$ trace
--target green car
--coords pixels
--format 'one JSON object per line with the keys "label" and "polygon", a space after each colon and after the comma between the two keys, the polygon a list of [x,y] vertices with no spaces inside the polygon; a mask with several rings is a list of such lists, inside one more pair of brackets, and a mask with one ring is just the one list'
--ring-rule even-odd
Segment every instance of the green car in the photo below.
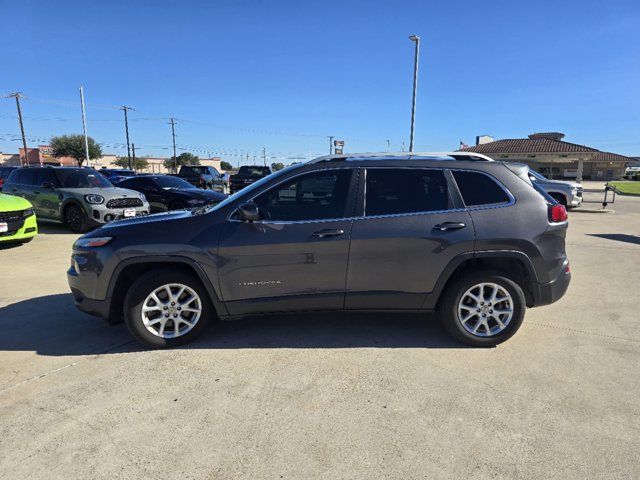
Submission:
{"label": "green car", "polygon": [[0,193],[0,245],[11,242],[24,243],[31,241],[38,231],[35,214],[30,202],[20,197]]}

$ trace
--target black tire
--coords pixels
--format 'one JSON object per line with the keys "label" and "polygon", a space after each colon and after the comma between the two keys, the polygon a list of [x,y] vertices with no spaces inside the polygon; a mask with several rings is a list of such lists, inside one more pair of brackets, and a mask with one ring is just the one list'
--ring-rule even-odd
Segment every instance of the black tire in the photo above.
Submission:
{"label": "black tire", "polygon": [[549,195],[559,203],[564,206],[567,207],[567,200],[565,196],[561,194],[555,193],[553,193]]}
{"label": "black tire", "polygon": [[[515,334],[522,324],[526,308],[526,302],[522,288],[513,280],[497,272],[489,271],[476,271],[463,274],[448,285],[440,304],[439,313],[445,329],[454,337],[461,342],[470,346],[487,347],[493,347],[507,340]],[[505,329],[492,336],[481,336],[475,335],[464,328],[459,318],[458,307],[460,301],[465,292],[474,286],[484,282],[497,284],[506,290],[509,294],[513,303],[513,315]]]}
{"label": "black tire", "polygon": [[[181,269],[164,269],[150,270],[137,279],[130,287],[124,301],[124,320],[131,334],[142,344],[155,348],[170,348],[191,342],[201,335],[205,330],[216,318],[215,311],[207,291],[196,276]],[[164,338],[150,332],[144,325],[142,315],[142,308],[147,296],[160,287],[168,284],[182,284],[193,290],[199,297],[202,309],[201,316],[193,328],[180,336],[173,338]]]}
{"label": "black tire", "polygon": [[63,220],[66,227],[70,230],[75,233],[85,233],[88,229],[88,224],[86,216],[84,211],[78,204],[73,203],[66,206],[64,210],[63,216]]}

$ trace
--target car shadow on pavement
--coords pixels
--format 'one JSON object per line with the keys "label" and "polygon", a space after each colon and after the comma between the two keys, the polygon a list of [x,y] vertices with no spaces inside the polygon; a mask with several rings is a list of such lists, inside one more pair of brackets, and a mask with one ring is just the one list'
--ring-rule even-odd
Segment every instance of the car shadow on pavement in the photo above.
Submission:
{"label": "car shadow on pavement", "polygon": [[53,235],[62,234],[73,235],[73,233],[65,226],[61,224],[45,222],[38,221],[38,234]]}
{"label": "car shadow on pavement", "polygon": [[589,236],[602,238],[612,240],[640,245],[640,236],[624,234],[586,234]]}
{"label": "car shadow on pavement", "polygon": [[[469,348],[457,342],[447,334],[433,315],[381,313],[314,313],[314,314],[268,315],[248,317],[239,320],[219,322],[193,343],[179,348],[186,349],[294,348]],[[147,349],[132,338],[124,324],[109,326],[101,319],[84,314],[76,309],[71,294],[58,294],[20,301],[0,308],[0,327],[3,333],[0,337],[0,351],[34,351],[41,355],[51,356],[84,355],[135,352]]]}

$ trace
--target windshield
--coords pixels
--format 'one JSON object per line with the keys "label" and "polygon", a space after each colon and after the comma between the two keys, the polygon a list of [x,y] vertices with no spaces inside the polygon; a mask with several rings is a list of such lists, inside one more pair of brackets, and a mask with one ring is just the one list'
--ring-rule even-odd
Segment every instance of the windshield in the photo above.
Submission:
{"label": "windshield", "polygon": [[270,173],[270,169],[267,167],[257,167],[243,166],[239,169],[238,174],[240,176],[258,176],[267,175]]}
{"label": "windshield", "polygon": [[301,166],[304,164],[295,164],[278,171],[270,175],[264,177],[252,184],[238,191],[221,202],[210,208],[204,213],[217,210],[244,196],[250,196],[249,194],[269,181]]}
{"label": "windshield", "polygon": [[196,189],[196,187],[181,178],[168,176],[162,176],[158,177],[154,177],[153,180],[156,185],[160,188],[165,189]]}
{"label": "windshield", "polygon": [[192,174],[190,175],[198,174],[198,175],[210,173],[209,168],[211,167],[201,166],[182,166],[180,170],[180,174]]}
{"label": "windshield", "polygon": [[55,172],[62,188],[110,188],[114,185],[102,175],[95,171],[87,169],[60,169]]}

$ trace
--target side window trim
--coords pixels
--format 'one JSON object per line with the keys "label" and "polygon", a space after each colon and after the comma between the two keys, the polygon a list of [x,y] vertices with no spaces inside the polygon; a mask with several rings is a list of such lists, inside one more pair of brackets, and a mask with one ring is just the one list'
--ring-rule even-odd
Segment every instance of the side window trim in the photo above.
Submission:
{"label": "side window trim", "polygon": [[[370,219],[420,215],[433,214],[439,214],[466,210],[463,205],[458,205],[452,191],[452,185],[451,180],[447,174],[447,170],[442,168],[434,167],[408,166],[403,167],[387,166],[380,166],[376,167],[363,167],[362,180],[362,208],[361,215],[356,219]],[[411,212],[395,213],[366,216],[366,206],[367,170],[384,169],[422,170],[441,171],[447,182],[447,194],[450,201],[452,200],[453,208],[442,210],[432,210]]]}
{"label": "side window trim", "polygon": [[[345,215],[341,217],[321,219],[293,220],[260,220],[253,223],[274,224],[293,224],[314,223],[336,221],[348,221],[354,219],[355,203],[355,198],[358,188],[359,168],[347,166],[333,168],[312,170],[304,172],[288,177],[277,183],[259,192],[242,202],[243,203],[253,202],[256,198],[273,190],[290,181],[302,176],[310,174],[345,170],[349,170],[351,174],[349,190],[347,197],[347,204],[345,207]],[[227,217],[227,221],[234,222],[241,222],[243,221],[232,217],[237,213],[237,207],[232,209]],[[350,211],[351,215],[347,215]]]}
{"label": "side window trim", "polygon": [[[499,180],[489,173],[477,170],[467,169],[456,169],[451,171],[452,181],[462,200],[465,210],[479,210],[491,208],[500,208],[514,205],[516,201],[513,195]],[[457,183],[453,174],[456,171],[473,173],[485,175],[500,187],[509,199],[507,202],[501,202],[467,206]]]}

